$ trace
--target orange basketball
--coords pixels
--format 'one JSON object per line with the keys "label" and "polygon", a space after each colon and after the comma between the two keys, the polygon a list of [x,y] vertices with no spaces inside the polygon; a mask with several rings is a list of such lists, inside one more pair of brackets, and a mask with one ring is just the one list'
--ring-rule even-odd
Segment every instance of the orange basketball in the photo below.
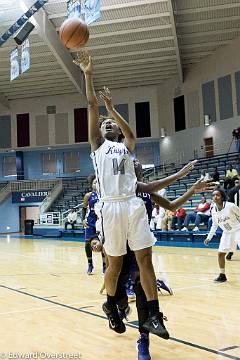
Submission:
{"label": "orange basketball", "polygon": [[89,31],[87,25],[82,21],[78,18],[71,18],[64,21],[60,28],[59,35],[60,33],[60,39],[63,44],[68,48],[72,49],[76,49],[81,47],[85,45],[88,40],[89,36]]}

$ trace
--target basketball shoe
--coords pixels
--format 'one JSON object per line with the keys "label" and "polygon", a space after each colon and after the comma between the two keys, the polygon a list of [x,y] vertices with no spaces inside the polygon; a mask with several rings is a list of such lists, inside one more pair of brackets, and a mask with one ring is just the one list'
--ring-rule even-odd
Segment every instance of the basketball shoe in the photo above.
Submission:
{"label": "basketball shoe", "polygon": [[167,292],[171,295],[173,295],[173,293],[172,289],[168,286],[164,280],[157,279],[156,281],[157,285],[157,288],[160,293],[162,288],[164,290]]}
{"label": "basketball shoe", "polygon": [[151,360],[151,357],[149,351],[149,338],[148,334],[142,333],[140,335],[139,341],[138,339],[136,347],[138,356],[138,360]]}
{"label": "basketball shoe", "polygon": [[151,333],[156,335],[164,339],[169,339],[169,334],[166,328],[165,328],[163,320],[167,320],[167,318],[165,317],[163,317],[163,313],[159,312],[159,313],[153,316],[149,317],[149,319],[143,324],[143,328]]}
{"label": "basketball shoe", "polygon": [[227,278],[225,274],[221,273],[220,273],[218,277],[214,279],[214,282],[222,283],[227,281]]}
{"label": "basketball shoe", "polygon": [[117,306],[113,307],[112,306],[110,307],[106,301],[102,306],[102,308],[108,319],[109,323],[109,328],[114,331],[120,334],[125,332],[126,330],[125,324],[123,322],[120,318],[119,315],[117,308]]}
{"label": "basketball shoe", "polygon": [[87,274],[89,275],[93,275],[93,265],[91,264],[88,265]]}

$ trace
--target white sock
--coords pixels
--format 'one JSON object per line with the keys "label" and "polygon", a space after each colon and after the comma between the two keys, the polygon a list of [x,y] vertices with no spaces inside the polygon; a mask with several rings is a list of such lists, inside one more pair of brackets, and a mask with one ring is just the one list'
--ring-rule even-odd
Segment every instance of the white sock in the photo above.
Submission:
{"label": "white sock", "polygon": [[220,273],[225,274],[225,268],[220,268]]}

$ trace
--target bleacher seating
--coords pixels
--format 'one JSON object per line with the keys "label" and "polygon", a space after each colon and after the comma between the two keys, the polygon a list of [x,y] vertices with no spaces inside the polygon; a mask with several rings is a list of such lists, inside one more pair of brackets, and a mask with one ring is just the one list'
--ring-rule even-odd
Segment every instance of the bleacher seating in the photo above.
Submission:
{"label": "bleacher seating", "polygon": [[[205,170],[211,174],[214,170],[215,167],[217,167],[222,183],[225,176],[227,164],[234,164],[239,155],[238,153],[231,153],[229,154],[219,155],[209,158],[200,158],[197,163],[193,171],[186,177],[174,183],[167,188],[167,198],[174,199],[182,195],[196,180],[200,178],[201,171]],[[63,192],[55,202],[49,211],[58,211],[62,212],[78,205],[82,202],[84,194],[90,190],[89,184],[86,177],[78,177],[74,178],[63,179]],[[181,169],[183,165],[168,164],[168,165],[156,167],[154,169],[146,169],[144,173],[146,181],[150,181],[158,178],[159,179],[170,175]],[[187,212],[192,211],[198,204],[201,198],[201,194],[198,194],[189,199],[184,206]],[[209,199],[211,194],[205,194]]]}
{"label": "bleacher seating", "polygon": [[[236,159],[239,157],[239,153],[229,153],[231,154],[218,155],[208,158],[200,158],[195,166],[194,170],[186,177],[179,180],[168,187],[166,196],[170,199],[175,199],[180,196],[196,181],[200,178],[202,170],[206,170],[210,175],[214,172],[216,166],[220,175],[220,184],[223,185],[223,181],[225,177],[226,172],[228,164],[235,164]],[[146,169],[144,173],[145,178],[149,181],[166,177],[173,174],[179,170],[184,166],[180,165],[168,164],[170,165],[157,167],[153,169]],[[201,200],[202,194],[196,194],[185,203],[184,207],[187,213],[193,211],[193,210]],[[211,195],[208,193],[203,194],[209,199],[211,199]],[[206,229],[206,226],[202,226],[203,229]]]}
{"label": "bleacher seating", "polygon": [[73,178],[63,179],[63,191],[51,207],[49,211],[52,212],[56,211],[63,212],[75,207],[81,203],[86,192],[89,191],[89,184],[86,177],[76,177],[78,178]]}

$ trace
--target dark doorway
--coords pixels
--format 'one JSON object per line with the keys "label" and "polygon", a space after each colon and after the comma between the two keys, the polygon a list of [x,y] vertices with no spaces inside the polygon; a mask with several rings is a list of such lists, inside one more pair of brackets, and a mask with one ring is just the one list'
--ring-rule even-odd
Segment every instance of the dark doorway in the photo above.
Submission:
{"label": "dark doorway", "polygon": [[213,139],[212,137],[210,138],[205,138],[204,141],[205,157],[213,157],[214,155],[214,148],[213,143]]}

